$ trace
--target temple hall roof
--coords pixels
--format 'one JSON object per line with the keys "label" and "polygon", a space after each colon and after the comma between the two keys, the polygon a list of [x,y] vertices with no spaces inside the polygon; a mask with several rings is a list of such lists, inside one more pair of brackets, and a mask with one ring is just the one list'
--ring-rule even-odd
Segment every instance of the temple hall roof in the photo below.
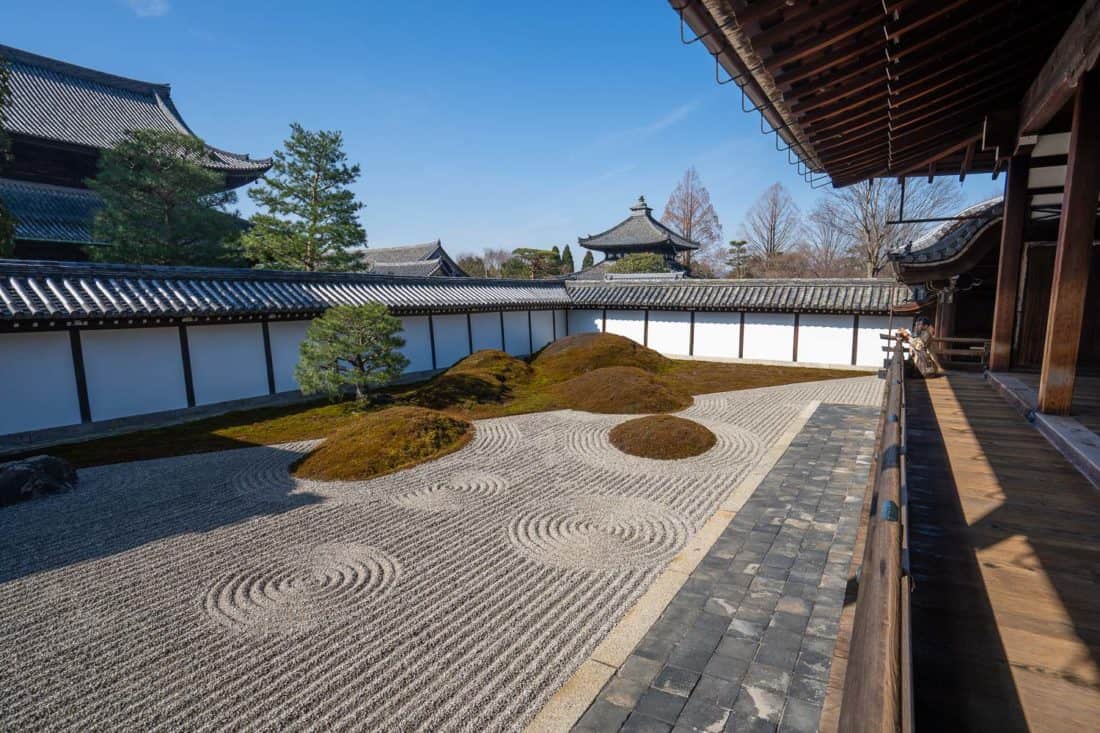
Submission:
{"label": "temple hall roof", "polygon": [[670,251],[675,252],[698,250],[699,245],[675,232],[652,217],[652,211],[642,195],[635,204],[630,207],[631,215],[615,226],[601,233],[587,237],[578,238],[578,243],[585,248],[604,252],[619,253],[651,251],[656,252]]}
{"label": "temple hall roof", "polygon": [[995,197],[965,208],[957,214],[957,218],[945,221],[900,250],[890,253],[890,259],[902,267],[937,264],[950,260],[965,250],[982,233],[990,226],[1002,220],[1003,202],[1001,197]]}
{"label": "temple hall roof", "polygon": [[467,276],[444,249],[439,239],[433,242],[381,248],[368,248],[361,251],[360,257],[369,266],[369,271],[378,274],[425,276],[461,277]]}
{"label": "temple hall roof", "polygon": [[95,243],[90,229],[95,213],[102,204],[98,194],[86,189],[58,186],[0,178],[0,200],[16,219],[16,239],[81,244]]}
{"label": "temple hall roof", "polygon": [[[113,146],[125,137],[128,132],[140,129],[153,129],[194,134],[182,119],[171,98],[169,86],[120,77],[9,47],[0,45],[0,57],[9,64],[11,96],[5,111],[5,130],[9,133],[47,141],[100,149]],[[270,166],[272,161],[208,147],[202,166],[232,175],[242,183],[260,177]]]}

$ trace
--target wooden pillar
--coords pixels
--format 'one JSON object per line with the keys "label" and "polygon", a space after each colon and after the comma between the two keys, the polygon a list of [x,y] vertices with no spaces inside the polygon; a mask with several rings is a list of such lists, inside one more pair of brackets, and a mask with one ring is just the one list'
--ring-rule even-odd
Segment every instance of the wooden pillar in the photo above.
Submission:
{"label": "wooden pillar", "polygon": [[[276,388],[270,334],[268,320],[261,321],[265,358],[266,374],[269,394],[276,394]],[[181,345],[186,342],[186,334],[182,330]],[[181,329],[185,328],[181,325]]]}
{"label": "wooden pillar", "polygon": [[1024,229],[1028,216],[1028,195],[1027,188],[1030,159],[1028,155],[1016,155],[1011,158],[1005,188],[1004,209],[996,288],[994,316],[991,336],[992,341],[989,363],[990,370],[1008,370],[1011,365],[1016,308],[1024,240]]}
{"label": "wooden pillar", "polygon": [[69,328],[70,343],[79,410],[82,423],[87,423],[92,421],[89,396],[80,333],[77,328]]}
{"label": "wooden pillar", "polygon": [[1095,229],[1097,202],[1100,191],[1100,73],[1092,71],[1082,78],[1073,101],[1073,118],[1063,201],[1043,355],[1038,402],[1039,411],[1054,414],[1068,414],[1072,401],[1090,265],[1091,249]]}
{"label": "wooden pillar", "polygon": [[855,314],[853,322],[852,344],[851,353],[851,365],[855,366],[857,364],[859,336],[859,314]]}
{"label": "wooden pillar", "polygon": [[795,313],[794,321],[793,344],[792,362],[798,363],[798,347],[799,337],[800,313]]}
{"label": "wooden pillar", "polygon": [[185,387],[186,402],[188,407],[194,407],[196,403],[192,368],[190,355],[188,334],[186,326],[182,324],[178,326],[178,331],[182,361],[182,365]]}
{"label": "wooden pillar", "polygon": [[696,313],[694,310],[690,312],[689,341],[689,356],[694,356],[695,327],[695,319]]}
{"label": "wooden pillar", "polygon": [[432,314],[428,315],[429,334],[431,354],[432,371],[437,369],[437,357],[434,333],[434,323]]}
{"label": "wooden pillar", "polygon": [[472,321],[471,315],[468,311],[466,314],[467,325],[468,347],[468,351],[471,355],[473,352]]}

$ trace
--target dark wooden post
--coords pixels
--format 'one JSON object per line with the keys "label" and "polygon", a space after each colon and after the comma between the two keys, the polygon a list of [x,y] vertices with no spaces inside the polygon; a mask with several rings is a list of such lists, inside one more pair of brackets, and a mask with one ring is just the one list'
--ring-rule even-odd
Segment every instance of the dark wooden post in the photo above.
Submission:
{"label": "dark wooden post", "polygon": [[1010,160],[1005,188],[1005,199],[992,331],[992,342],[989,363],[990,370],[1008,370],[1011,365],[1012,349],[1017,297],[1024,240],[1024,229],[1028,216],[1028,195],[1027,188],[1030,158],[1026,155],[1014,155]]}
{"label": "dark wooden post", "polygon": [[689,357],[694,355],[695,325],[695,319],[696,313],[694,310],[690,312],[689,342]]}
{"label": "dark wooden post", "polygon": [[428,319],[432,369],[433,371],[437,369],[437,360],[436,347],[434,335],[434,324],[432,315],[428,314]]}
{"label": "dark wooden post", "polygon": [[468,311],[466,314],[467,325],[468,345],[468,351],[471,355],[473,352],[473,347],[472,328],[471,315]]}
{"label": "dark wooden post", "polygon": [[738,358],[743,358],[744,351],[745,329],[745,313],[740,311],[739,336],[739,343]]}
{"label": "dark wooden post", "polygon": [[794,321],[793,344],[792,362],[798,363],[798,347],[799,337],[800,313],[795,313]]}
{"label": "dark wooden post", "polygon": [[265,357],[266,372],[269,394],[275,394],[276,390],[270,334],[268,321],[265,320],[261,322]]}
{"label": "dark wooden post", "polygon": [[649,309],[645,309],[644,312],[643,339],[643,345],[648,347],[649,318]]}
{"label": "dark wooden post", "polygon": [[71,327],[69,331],[71,352],[76,386],[79,410],[82,423],[87,423],[92,421],[84,360],[83,356],[81,339],[79,330]]}
{"label": "dark wooden post", "polygon": [[602,313],[602,321],[601,332],[606,333],[607,329],[607,310],[603,308]]}
{"label": "dark wooden post", "polygon": [[1072,123],[1065,188],[1056,254],[1039,389],[1038,406],[1040,411],[1053,414],[1067,414],[1071,408],[1090,266],[1091,248],[1095,229],[1097,201],[1100,194],[1100,73],[1093,71],[1083,77],[1074,98]]}
{"label": "dark wooden post", "polygon": [[503,311],[500,311],[499,316],[500,328],[501,346],[501,350],[507,352],[505,340],[505,328]]}
{"label": "dark wooden post", "polygon": [[188,335],[185,325],[179,325],[178,330],[185,387],[186,402],[188,407],[194,407],[196,403],[192,368],[190,355]]}
{"label": "dark wooden post", "polygon": [[853,324],[852,346],[851,353],[851,365],[855,366],[857,364],[858,352],[859,328],[859,314],[855,314]]}
{"label": "dark wooden post", "polygon": [[529,340],[529,349],[528,354],[534,354],[533,343],[532,314],[530,308],[527,311],[527,320]]}

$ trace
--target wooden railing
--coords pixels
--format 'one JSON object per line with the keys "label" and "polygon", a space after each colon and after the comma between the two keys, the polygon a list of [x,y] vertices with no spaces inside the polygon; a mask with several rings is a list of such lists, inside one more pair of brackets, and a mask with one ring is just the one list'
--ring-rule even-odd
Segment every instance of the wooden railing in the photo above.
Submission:
{"label": "wooden railing", "polygon": [[991,340],[987,338],[937,337],[933,339],[935,353],[944,361],[977,363],[984,367],[988,365],[991,345]]}
{"label": "wooden railing", "polygon": [[909,600],[907,503],[906,498],[906,434],[904,356],[901,340],[892,339],[892,357],[885,371],[887,383],[876,448],[871,505],[864,510],[869,512],[864,554],[858,577],[858,593],[840,711],[839,730],[849,732],[913,731]]}

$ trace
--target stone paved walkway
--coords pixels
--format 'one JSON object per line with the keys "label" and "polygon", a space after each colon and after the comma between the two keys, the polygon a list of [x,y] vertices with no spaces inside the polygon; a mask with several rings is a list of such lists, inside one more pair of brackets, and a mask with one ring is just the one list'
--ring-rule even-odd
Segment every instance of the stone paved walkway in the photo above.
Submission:
{"label": "stone paved walkway", "polygon": [[822,404],[675,597],[575,727],[576,731],[789,731],[793,733],[817,730],[873,447],[876,408]]}

